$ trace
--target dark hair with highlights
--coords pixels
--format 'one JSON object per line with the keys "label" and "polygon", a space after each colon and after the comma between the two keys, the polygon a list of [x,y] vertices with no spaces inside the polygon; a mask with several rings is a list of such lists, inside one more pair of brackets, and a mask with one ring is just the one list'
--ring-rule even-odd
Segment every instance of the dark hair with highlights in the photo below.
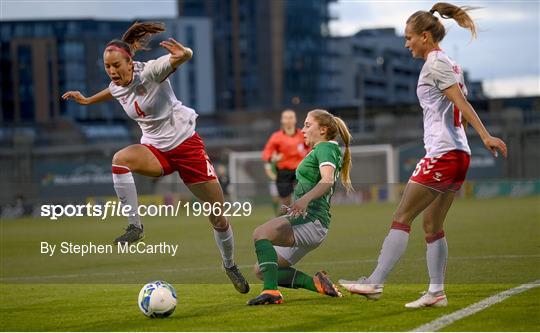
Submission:
{"label": "dark hair with highlights", "polygon": [[111,41],[107,44],[107,47],[111,46],[115,46],[120,48],[127,52],[132,58],[138,50],[147,50],[147,46],[150,41],[152,36],[165,31],[165,26],[163,23],[155,22],[135,22],[124,34],[121,40],[115,39]]}
{"label": "dark hair with highlights", "polygon": [[472,37],[476,39],[476,26],[474,22],[467,12],[476,8],[475,7],[463,6],[465,7],[460,7],[447,3],[440,2],[433,5],[430,11],[417,11],[408,18],[406,23],[410,25],[413,31],[418,35],[425,31],[430,32],[435,43],[442,41],[446,34],[445,28],[438,18],[433,14],[437,11],[443,19],[454,19],[458,25],[466,29],[470,30]]}

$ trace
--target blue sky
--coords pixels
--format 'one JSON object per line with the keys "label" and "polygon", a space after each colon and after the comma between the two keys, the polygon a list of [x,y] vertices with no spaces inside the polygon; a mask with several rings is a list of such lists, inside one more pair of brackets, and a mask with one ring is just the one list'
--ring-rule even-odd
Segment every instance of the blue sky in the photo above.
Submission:
{"label": "blue sky", "polygon": [[[540,5],[538,0],[527,1],[457,1],[453,4],[481,7],[471,13],[479,28],[478,39],[472,41],[468,32],[458,26],[451,20],[442,20],[450,31],[441,45],[446,52],[460,63],[470,74],[472,79],[484,81],[484,88],[489,96],[540,95]],[[164,0],[148,1],[134,0],[79,0],[75,1],[59,0],[0,0],[0,20],[25,19],[86,18],[119,19],[174,17],[176,12],[176,1]],[[331,5],[331,11],[337,19],[330,24],[332,34],[342,36],[350,35],[363,28],[394,27],[402,34],[407,16],[418,10],[429,10],[434,2],[430,1],[385,1],[340,0]]]}

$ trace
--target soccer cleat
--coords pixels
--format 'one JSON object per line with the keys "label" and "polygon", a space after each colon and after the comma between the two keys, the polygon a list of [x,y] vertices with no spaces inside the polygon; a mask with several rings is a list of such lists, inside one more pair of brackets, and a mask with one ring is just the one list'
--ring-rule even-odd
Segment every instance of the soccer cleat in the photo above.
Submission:
{"label": "soccer cleat", "polygon": [[441,291],[436,293],[424,292],[422,296],[418,300],[405,304],[405,307],[410,308],[418,308],[431,306],[432,307],[447,307],[448,303],[445,293]]}
{"label": "soccer cleat", "polygon": [[281,304],[283,301],[283,297],[279,290],[264,290],[261,294],[247,302],[247,305],[253,306],[254,305],[262,305],[277,304]]}
{"label": "soccer cleat", "polygon": [[317,289],[318,293],[326,295],[333,297],[341,297],[343,296],[339,289],[334,285],[325,271],[318,271],[313,278],[313,281]]}
{"label": "soccer cleat", "polygon": [[237,291],[243,294],[248,293],[250,289],[249,285],[247,281],[242,274],[238,268],[236,264],[229,268],[224,267],[226,273],[229,278],[233,284]]}
{"label": "soccer cleat", "polygon": [[383,285],[373,284],[367,283],[367,277],[362,277],[355,281],[340,279],[339,284],[341,285],[353,294],[356,294],[364,296],[370,300],[378,300],[381,296],[383,289]]}
{"label": "soccer cleat", "polygon": [[134,225],[130,224],[125,230],[125,233],[114,240],[114,244],[123,243],[125,243],[130,244],[135,243],[143,239],[144,237],[143,227],[142,224],[140,228]]}

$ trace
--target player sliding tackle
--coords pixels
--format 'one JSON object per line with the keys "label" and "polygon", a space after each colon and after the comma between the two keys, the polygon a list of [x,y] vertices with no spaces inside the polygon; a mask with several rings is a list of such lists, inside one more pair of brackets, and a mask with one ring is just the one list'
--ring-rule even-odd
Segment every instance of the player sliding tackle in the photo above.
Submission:
{"label": "player sliding tackle", "polygon": [[[330,222],[330,200],[335,188],[335,181],[341,176],[342,183],[348,191],[352,189],[349,175],[351,166],[351,157],[349,147],[351,136],[345,123],[340,119],[323,110],[314,110],[309,112],[302,130],[305,142],[312,150],[301,162],[296,170],[297,185],[294,190],[294,201],[288,209],[287,215],[275,218],[256,228],[253,234],[258,262],[255,266],[255,273],[265,283],[261,294],[248,302],[248,305],[279,304],[283,302],[283,297],[277,285],[288,288],[302,288],[334,297],[342,296],[323,270],[311,276],[292,267],[305,255],[319,246],[326,238]],[[345,152],[343,156],[336,139],[339,134],[345,145]]]}
{"label": "player sliding tackle", "polygon": [[[177,171],[191,192],[200,200],[215,205],[222,205],[224,201],[222,189],[207,154],[202,140],[195,130],[197,114],[194,110],[184,105],[176,98],[168,78],[176,69],[193,56],[193,51],[171,38],[159,44],[170,53],[149,62],[139,62],[132,60],[135,52],[145,48],[153,34],[165,31],[164,25],[156,23],[135,23],[126,31],[121,40],[113,40],[107,44],[103,56],[105,69],[111,80],[109,87],[91,97],[87,98],[78,91],[68,91],[61,97],[75,100],[78,104],[89,105],[114,98],[118,100],[129,117],[136,120],[142,131],[141,143],[129,146],[117,152],[112,159],[112,168],[114,187],[120,201],[130,206],[132,210],[128,219],[129,224],[124,234],[115,239],[114,243],[133,243],[143,239],[143,226],[137,213],[138,203],[137,193],[132,172],[152,177],[160,177]],[[234,241],[232,227],[224,216],[211,214],[209,218],[212,225],[216,243],[220,251],[226,272],[237,290],[242,293],[249,292],[249,285],[238,269],[234,261]]]}
{"label": "player sliding tackle", "polygon": [[442,18],[452,18],[462,27],[469,29],[474,37],[476,32],[474,23],[467,13],[467,8],[461,8],[445,3],[437,3],[428,11],[419,11],[410,16],[406,23],[405,36],[405,47],[411,51],[413,57],[425,59],[418,83],[418,97],[424,113],[424,141],[427,155],[420,160],[407,185],[400,203],[393,217],[391,228],[383,243],[376,268],[368,278],[361,278],[356,281],[338,281],[352,293],[363,295],[370,299],[378,299],[381,295],[386,278],[406,249],[412,222],[423,211],[423,227],[427,245],[426,256],[430,281],[428,292],[418,299],[405,305],[410,308],[430,306],[438,307],[448,305],[444,289],[444,279],[448,250],[443,224],[454,198],[455,192],[459,190],[465,178],[468,168],[471,154],[462,120],[462,116],[478,132],[485,146],[496,156],[499,150],[506,158],[507,150],[504,141],[490,135],[465,97],[467,92],[462,71],[459,65],[452,60],[438,47],[447,32],[439,19],[434,15],[437,11]]}

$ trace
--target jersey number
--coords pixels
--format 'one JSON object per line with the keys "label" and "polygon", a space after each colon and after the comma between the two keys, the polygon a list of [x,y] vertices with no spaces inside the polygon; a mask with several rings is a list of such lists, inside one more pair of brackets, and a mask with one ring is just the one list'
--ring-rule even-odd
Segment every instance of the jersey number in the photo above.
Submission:
{"label": "jersey number", "polygon": [[146,115],[142,110],[138,104],[137,100],[136,102],[135,100],[134,104],[136,112],[139,117],[143,117],[143,119]]}
{"label": "jersey number", "polygon": [[216,177],[216,174],[214,169],[211,163],[207,160],[206,159],[207,171],[207,176],[210,177]]}
{"label": "jersey number", "polygon": [[[461,122],[461,113],[459,109],[454,104],[453,108],[454,118],[454,126],[457,127],[461,127],[462,123]],[[459,83],[460,91],[463,87],[463,84],[461,83]]]}

